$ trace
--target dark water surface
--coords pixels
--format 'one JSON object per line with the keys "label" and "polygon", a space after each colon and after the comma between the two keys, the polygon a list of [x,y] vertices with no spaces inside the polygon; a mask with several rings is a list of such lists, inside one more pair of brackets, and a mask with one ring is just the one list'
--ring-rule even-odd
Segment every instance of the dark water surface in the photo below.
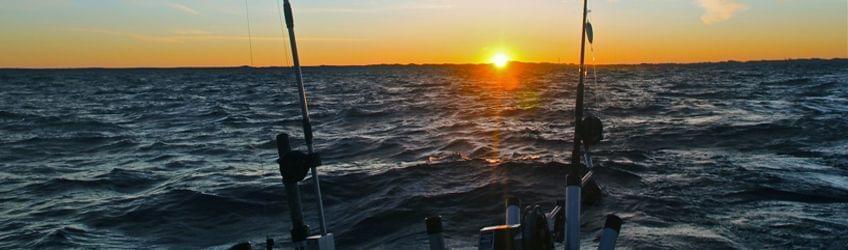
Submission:
{"label": "dark water surface", "polygon": [[[296,89],[282,69],[230,69],[40,70],[0,70],[0,248],[183,248],[220,247],[247,240],[262,242],[267,234],[287,243],[289,222],[273,138],[277,132],[289,132],[302,147]],[[593,247],[605,214],[616,212],[626,220],[618,245],[627,248],[777,248],[800,247],[845,249],[848,242],[848,60],[598,67],[596,80],[590,76],[589,105],[606,122],[606,141],[593,152],[601,169],[596,176],[606,195],[600,203],[583,209],[583,246]],[[455,247],[475,247],[478,228],[501,223],[504,194],[520,195],[525,203],[541,203],[546,209],[563,196],[564,169],[553,163],[568,162],[571,141],[575,67],[513,64],[507,71],[494,71],[488,66],[425,66],[308,68],[306,74],[317,148],[324,160],[322,185],[331,230],[337,235],[337,244],[343,248],[426,248],[423,217],[438,213],[444,217],[448,244]],[[317,229],[310,182],[304,184],[306,212],[313,229]]]}

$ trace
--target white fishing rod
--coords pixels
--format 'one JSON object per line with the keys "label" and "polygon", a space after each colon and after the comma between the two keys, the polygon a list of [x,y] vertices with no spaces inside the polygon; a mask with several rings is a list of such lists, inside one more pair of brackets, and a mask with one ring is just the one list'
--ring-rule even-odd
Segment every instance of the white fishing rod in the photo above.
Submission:
{"label": "white fishing rod", "polygon": [[[293,13],[289,0],[284,0],[284,14],[290,42],[291,46],[291,51],[293,59],[293,69],[299,89],[299,96],[301,107],[303,131],[309,156],[314,155],[313,140],[313,135],[312,128],[309,116],[305,88],[302,76],[302,70],[300,64],[293,22]],[[317,166],[312,165],[310,170],[317,201],[318,210],[318,214],[320,221],[320,227],[321,235],[327,235],[327,228],[324,213],[319,177],[317,173]]]}

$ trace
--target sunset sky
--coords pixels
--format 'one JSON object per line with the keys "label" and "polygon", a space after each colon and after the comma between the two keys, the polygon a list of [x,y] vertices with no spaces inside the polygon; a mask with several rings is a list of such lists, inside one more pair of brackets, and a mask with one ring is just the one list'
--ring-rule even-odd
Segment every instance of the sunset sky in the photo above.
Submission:
{"label": "sunset sky", "polygon": [[[389,63],[482,63],[501,51],[517,61],[575,63],[577,59],[580,21],[580,0],[361,0],[351,1],[329,0],[294,0],[296,29],[304,65],[349,65]],[[188,66],[238,66],[251,64],[245,0],[44,0],[32,1],[0,0],[0,67],[165,67]],[[594,56],[597,63],[643,63],[806,58],[848,58],[848,0],[590,0],[590,18],[595,28]],[[287,64],[276,0],[248,0],[253,43],[254,67]]]}

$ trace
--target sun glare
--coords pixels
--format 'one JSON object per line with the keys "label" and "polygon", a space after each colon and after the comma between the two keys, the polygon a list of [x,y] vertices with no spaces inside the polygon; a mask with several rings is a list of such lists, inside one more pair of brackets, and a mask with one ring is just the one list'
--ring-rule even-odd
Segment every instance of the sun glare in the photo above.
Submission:
{"label": "sun glare", "polygon": [[491,58],[491,62],[495,67],[499,68],[503,68],[506,67],[510,60],[509,56],[504,53],[500,52],[501,53],[497,53]]}

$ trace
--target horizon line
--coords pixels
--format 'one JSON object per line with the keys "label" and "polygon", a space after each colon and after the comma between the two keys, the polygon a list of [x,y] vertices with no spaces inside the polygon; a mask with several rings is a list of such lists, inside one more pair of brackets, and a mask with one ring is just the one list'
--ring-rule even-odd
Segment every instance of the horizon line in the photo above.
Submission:
{"label": "horizon line", "polygon": [[[119,66],[115,67],[105,66],[55,67],[0,67],[0,70],[74,70],[97,69],[217,69],[240,68],[265,69],[272,68],[289,68],[293,66],[276,65],[262,66],[240,65],[196,66],[188,65],[186,66]],[[684,65],[707,64],[742,63],[786,62],[797,61],[848,61],[848,57],[819,58],[815,57],[807,58],[766,59],[752,60],[731,60],[711,61],[689,62],[664,62],[642,63],[610,63],[594,64],[598,66],[634,66],[657,65]],[[489,65],[492,63],[378,63],[376,64],[327,64],[311,65],[301,66],[305,68],[338,67],[364,67],[387,66],[472,66]],[[576,63],[538,62],[510,61],[510,63],[523,64],[576,66]]]}

